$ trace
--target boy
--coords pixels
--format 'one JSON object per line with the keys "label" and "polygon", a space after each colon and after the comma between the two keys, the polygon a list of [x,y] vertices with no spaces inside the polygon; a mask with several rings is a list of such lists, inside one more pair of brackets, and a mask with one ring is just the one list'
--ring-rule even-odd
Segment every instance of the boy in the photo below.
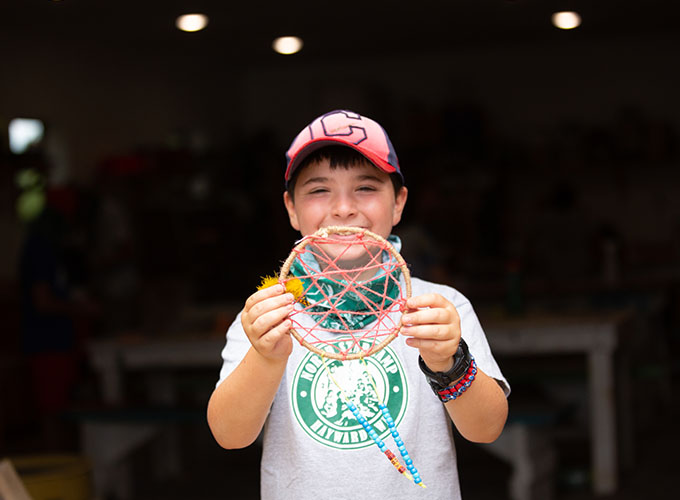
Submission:
{"label": "boy", "polygon": [[[328,374],[314,362],[313,355],[291,339],[289,314],[295,300],[280,284],[256,292],[247,299],[243,310],[228,332],[220,380],[208,404],[208,422],[218,444],[229,449],[245,447],[254,442],[264,427],[261,473],[261,494],[263,499],[372,498],[397,498],[460,499],[451,421],[465,438],[475,442],[491,442],[499,436],[506,421],[509,387],[492,356],[478,320],[468,300],[452,288],[412,278],[412,296],[407,302],[400,335],[381,351],[382,374],[395,402],[390,410],[398,424],[398,430],[427,488],[422,490],[396,473],[370,438],[342,430],[352,420],[335,404],[340,396],[331,392],[321,404],[309,395]],[[285,204],[291,225],[304,236],[326,226],[353,226],[365,228],[391,241],[399,251],[401,243],[390,231],[400,220],[408,195],[394,149],[382,127],[372,120],[349,111],[338,110],[317,118],[296,137],[287,153]],[[453,400],[446,396],[446,389],[464,377],[474,358],[479,372],[465,393]]]}

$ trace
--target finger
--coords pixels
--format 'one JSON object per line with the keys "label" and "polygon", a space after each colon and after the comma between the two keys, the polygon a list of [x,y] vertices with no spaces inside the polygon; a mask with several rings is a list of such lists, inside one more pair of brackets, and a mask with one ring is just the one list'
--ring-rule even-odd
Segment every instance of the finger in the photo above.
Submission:
{"label": "finger", "polygon": [[454,323],[457,319],[456,315],[450,309],[439,307],[435,308],[429,309],[420,309],[404,314],[401,319],[401,323],[406,326],[428,324],[447,324]]}
{"label": "finger", "polygon": [[444,307],[449,304],[453,305],[440,294],[434,293],[425,294],[416,296],[409,298],[406,302],[406,307],[409,309],[416,309],[428,307],[432,308],[439,307]]}
{"label": "finger", "polygon": [[268,358],[273,357],[278,358],[287,357],[292,350],[292,338],[288,332],[292,324],[291,320],[286,319],[276,327],[268,332],[267,334],[253,342],[253,346],[259,353]]}
{"label": "finger", "polygon": [[419,339],[429,339],[435,341],[445,341],[456,340],[458,337],[454,328],[449,325],[436,324],[418,325],[417,326],[403,327],[400,332],[404,336]]}
{"label": "finger", "polygon": [[410,346],[419,350],[423,359],[435,359],[440,360],[452,358],[456,351],[459,343],[453,340],[444,342],[430,339],[408,338],[405,343]]}
{"label": "finger", "polygon": [[288,319],[285,319],[273,328],[267,331],[259,340],[260,346],[266,349],[273,349],[276,344],[286,335],[289,335],[290,328],[292,327],[292,321]]}
{"label": "finger", "polygon": [[289,305],[294,304],[295,300],[291,293],[287,293],[266,298],[253,304],[251,308],[245,312],[252,318],[255,319],[273,310]]}
{"label": "finger", "polygon": [[[294,300],[291,293],[272,297],[254,303],[249,310],[244,309],[241,320],[244,327],[251,336],[248,328],[252,327],[258,319],[270,312],[293,304]],[[262,333],[258,331],[258,335]]]}
{"label": "finger", "polygon": [[293,310],[294,304],[288,304],[273,310],[271,310],[260,316],[252,323],[252,328],[255,335],[260,337],[276,327],[287,318],[288,314]]}
{"label": "finger", "polygon": [[281,284],[277,284],[257,291],[247,298],[245,305],[244,310],[249,310],[256,304],[264,300],[275,296],[284,294],[286,291],[285,287]]}

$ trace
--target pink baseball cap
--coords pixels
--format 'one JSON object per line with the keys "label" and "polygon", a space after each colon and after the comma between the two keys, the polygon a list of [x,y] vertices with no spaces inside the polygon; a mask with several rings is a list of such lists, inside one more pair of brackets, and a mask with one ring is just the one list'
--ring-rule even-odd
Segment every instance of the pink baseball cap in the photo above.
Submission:
{"label": "pink baseball cap", "polygon": [[334,110],[317,118],[301,131],[293,141],[286,154],[287,166],[285,174],[286,185],[301,162],[312,152],[322,147],[332,145],[343,145],[351,148],[359,152],[377,167],[387,173],[397,173],[404,180],[394,148],[385,130],[375,121],[348,110]]}

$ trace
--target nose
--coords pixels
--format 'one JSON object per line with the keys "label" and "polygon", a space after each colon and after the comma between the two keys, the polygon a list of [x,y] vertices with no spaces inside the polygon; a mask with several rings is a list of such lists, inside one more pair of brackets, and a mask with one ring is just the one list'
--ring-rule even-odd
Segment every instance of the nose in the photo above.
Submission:
{"label": "nose", "polygon": [[344,193],[340,193],[334,197],[332,209],[332,215],[339,220],[348,220],[357,214],[357,210],[356,201],[353,196]]}

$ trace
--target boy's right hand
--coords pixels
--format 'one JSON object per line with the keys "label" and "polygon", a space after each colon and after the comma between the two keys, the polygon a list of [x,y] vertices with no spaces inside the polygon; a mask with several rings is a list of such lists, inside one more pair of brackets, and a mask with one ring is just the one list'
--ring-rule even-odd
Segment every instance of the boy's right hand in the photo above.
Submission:
{"label": "boy's right hand", "polygon": [[268,359],[275,360],[287,359],[292,351],[292,340],[289,331],[292,325],[292,321],[286,317],[292,311],[295,301],[292,293],[287,293],[284,286],[279,283],[270,287],[259,290],[253,294],[247,299],[241,317],[242,326],[253,347],[259,354]]}

